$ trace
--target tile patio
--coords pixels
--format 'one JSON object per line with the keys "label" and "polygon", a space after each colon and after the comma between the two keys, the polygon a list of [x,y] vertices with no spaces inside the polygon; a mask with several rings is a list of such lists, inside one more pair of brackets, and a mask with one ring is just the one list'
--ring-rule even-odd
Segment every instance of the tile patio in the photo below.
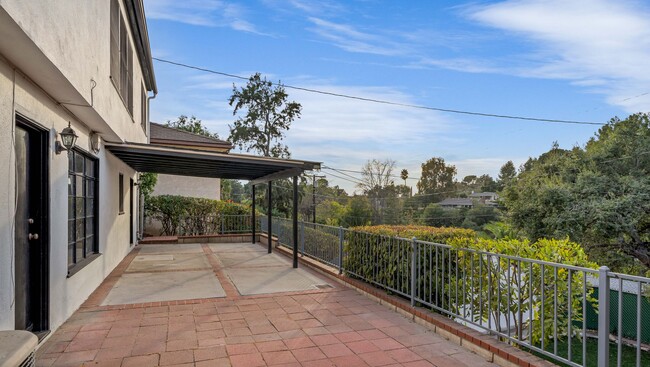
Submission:
{"label": "tile patio", "polygon": [[[144,245],[134,250],[77,312],[42,345],[37,354],[37,366],[306,366],[470,366],[475,367],[494,366],[477,355],[451,342],[359,293],[311,271],[309,276],[334,286],[330,288],[242,296],[228,276],[229,269],[219,260],[212,246],[184,247],[182,251],[196,253],[200,247],[225,293],[225,297],[198,298],[116,305],[101,305],[122,275],[131,274],[127,271],[138,253],[150,255],[160,253]],[[272,264],[280,260],[288,270],[290,263],[280,255],[273,254]],[[160,249],[166,254],[175,254],[170,244]],[[248,266],[248,272],[260,271],[254,266]],[[155,273],[165,272],[158,265]],[[197,271],[168,269],[174,272]]]}

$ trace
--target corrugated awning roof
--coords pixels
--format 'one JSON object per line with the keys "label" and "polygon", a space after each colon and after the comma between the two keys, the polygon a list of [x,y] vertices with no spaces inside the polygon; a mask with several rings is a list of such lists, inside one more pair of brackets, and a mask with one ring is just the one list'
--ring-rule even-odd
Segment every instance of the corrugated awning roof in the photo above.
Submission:
{"label": "corrugated awning roof", "polygon": [[296,176],[307,170],[320,170],[320,163],[316,162],[264,157],[248,155],[213,152],[201,150],[186,149],[150,144],[125,143],[127,144],[106,144],[106,148],[113,154],[137,171],[176,175],[248,180],[257,183]]}

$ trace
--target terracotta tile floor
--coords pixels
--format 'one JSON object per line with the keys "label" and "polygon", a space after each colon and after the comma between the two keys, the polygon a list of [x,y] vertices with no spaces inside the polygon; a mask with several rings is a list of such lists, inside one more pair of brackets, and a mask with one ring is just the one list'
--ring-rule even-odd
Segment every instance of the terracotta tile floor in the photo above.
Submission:
{"label": "terracotta tile floor", "polygon": [[[445,339],[353,290],[342,287],[320,290],[244,297],[238,295],[215,261],[210,261],[228,295],[223,298],[117,306],[98,306],[97,302],[107,291],[100,287],[89,303],[80,309],[50,337],[38,351],[37,366],[244,366],[464,366],[494,366],[477,355]],[[121,265],[107,281],[109,287],[126,267]],[[128,262],[134,258],[133,254],[123,261]]]}

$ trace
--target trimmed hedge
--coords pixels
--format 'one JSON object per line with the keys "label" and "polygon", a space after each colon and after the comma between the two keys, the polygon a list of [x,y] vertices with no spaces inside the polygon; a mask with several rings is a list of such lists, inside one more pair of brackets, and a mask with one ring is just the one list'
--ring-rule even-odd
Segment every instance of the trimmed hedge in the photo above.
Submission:
{"label": "trimmed hedge", "polygon": [[[346,237],[346,247],[345,270],[352,275],[383,286],[403,295],[410,295],[411,257],[411,238],[415,237],[419,240],[440,243],[445,243],[457,239],[474,239],[478,237],[473,230],[469,229],[442,227],[444,228],[409,225],[402,226],[380,225],[378,226],[364,226],[351,228]],[[429,290],[432,272],[423,271],[418,277],[416,294],[424,294]],[[433,253],[428,251],[420,251],[419,260],[421,264],[431,264]],[[441,297],[437,297],[436,304],[447,302]]]}
{"label": "trimmed hedge", "polygon": [[147,215],[161,222],[162,228],[162,235],[199,235],[220,233],[222,223],[221,218],[226,215],[224,227],[229,228],[238,224],[237,219],[229,216],[241,216],[250,215],[250,207],[233,202],[199,198],[187,197],[176,195],[151,196],[146,203]]}

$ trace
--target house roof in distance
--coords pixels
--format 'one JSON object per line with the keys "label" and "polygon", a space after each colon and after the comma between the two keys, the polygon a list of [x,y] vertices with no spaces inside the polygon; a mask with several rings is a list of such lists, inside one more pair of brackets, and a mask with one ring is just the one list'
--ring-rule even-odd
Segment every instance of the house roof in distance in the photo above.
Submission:
{"label": "house roof in distance", "polygon": [[170,127],[158,123],[150,122],[150,140],[152,144],[179,146],[192,147],[200,149],[203,148],[223,150],[229,151],[232,147],[232,145],[226,141],[217,138],[200,135]]}
{"label": "house roof in distance", "polygon": [[448,198],[438,203],[438,205],[445,206],[473,206],[473,203],[472,199],[468,198]]}

